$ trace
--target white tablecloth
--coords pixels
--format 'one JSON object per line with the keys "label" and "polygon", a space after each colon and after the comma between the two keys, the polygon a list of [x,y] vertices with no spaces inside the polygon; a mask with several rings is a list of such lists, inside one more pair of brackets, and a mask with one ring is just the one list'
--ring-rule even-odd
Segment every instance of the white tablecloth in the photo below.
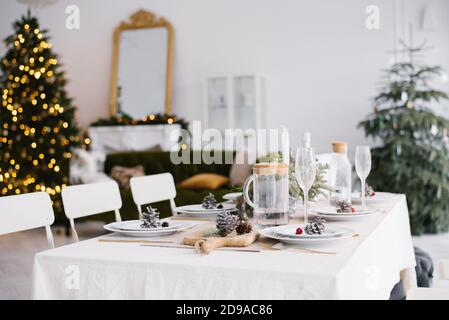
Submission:
{"label": "white tablecloth", "polygon": [[255,253],[249,252],[214,251],[210,255],[202,256],[189,249],[148,247],[130,243],[100,243],[97,238],[38,253],[35,257],[33,298],[40,299],[388,299],[392,288],[400,279],[400,272],[407,269],[413,281],[415,260],[409,225],[408,213],[405,196],[399,195],[397,201],[391,202],[384,213],[355,221],[330,222],[328,224],[346,226],[361,235],[330,246],[319,247],[320,250],[335,251],[335,255],[316,254],[282,250],[278,251],[267,250]]}

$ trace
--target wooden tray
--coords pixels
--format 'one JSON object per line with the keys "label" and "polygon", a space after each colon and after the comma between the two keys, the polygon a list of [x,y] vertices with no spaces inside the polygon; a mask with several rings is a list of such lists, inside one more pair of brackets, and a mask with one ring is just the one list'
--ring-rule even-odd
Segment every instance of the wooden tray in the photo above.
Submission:
{"label": "wooden tray", "polygon": [[258,239],[259,235],[258,231],[253,231],[247,234],[239,235],[232,234],[225,237],[205,237],[204,234],[198,234],[194,235],[186,236],[183,241],[184,244],[194,246],[197,252],[201,254],[208,254],[212,251],[217,248],[224,247],[246,247],[250,245]]}

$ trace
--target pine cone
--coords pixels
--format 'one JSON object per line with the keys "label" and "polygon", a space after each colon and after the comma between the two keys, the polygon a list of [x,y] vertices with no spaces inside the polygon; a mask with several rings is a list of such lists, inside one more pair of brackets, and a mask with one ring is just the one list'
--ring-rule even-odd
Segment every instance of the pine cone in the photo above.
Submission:
{"label": "pine cone", "polygon": [[221,211],[217,216],[216,222],[216,226],[220,234],[220,235],[225,236],[227,235],[236,229],[238,222],[238,217],[228,212],[224,211]]}
{"label": "pine cone", "polygon": [[249,222],[242,220],[241,220],[239,224],[236,228],[236,230],[237,234],[241,235],[243,234],[250,233],[252,230],[252,226]]}
{"label": "pine cone", "polygon": [[150,206],[146,208],[147,211],[142,213],[142,222],[141,227],[144,228],[156,228],[160,226],[160,222],[159,213],[156,209]]}
{"label": "pine cone", "polygon": [[340,200],[336,202],[336,209],[337,213],[351,213],[352,211],[352,204],[348,201],[344,200]]}
{"label": "pine cone", "polygon": [[371,186],[366,183],[365,186],[365,196],[367,197],[371,197],[375,195],[375,191],[374,190]]}
{"label": "pine cone", "polygon": [[210,194],[206,196],[203,198],[202,205],[202,207],[205,209],[213,209],[217,207],[217,201],[212,193],[208,193]]}
{"label": "pine cone", "polygon": [[324,231],[326,227],[324,223],[325,221],[323,218],[319,217],[317,217],[314,221],[310,222],[305,228],[304,231],[305,229],[306,234],[312,235],[315,234],[322,234]]}

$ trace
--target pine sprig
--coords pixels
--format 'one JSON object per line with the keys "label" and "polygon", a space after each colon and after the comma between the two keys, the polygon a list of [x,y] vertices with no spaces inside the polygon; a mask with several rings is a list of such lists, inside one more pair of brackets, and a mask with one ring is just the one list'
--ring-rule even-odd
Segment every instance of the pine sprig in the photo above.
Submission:
{"label": "pine sprig", "polygon": [[[309,191],[309,200],[314,200],[318,195],[327,196],[327,192],[331,190],[331,187],[327,183],[327,173],[330,166],[317,163],[317,172],[315,180],[312,186]],[[291,196],[296,199],[303,199],[303,192],[298,183],[296,179],[294,174],[295,170],[295,159],[292,157],[290,157],[289,172],[289,191]],[[259,159],[260,162],[282,162],[282,154],[279,152],[273,152],[264,157]]]}

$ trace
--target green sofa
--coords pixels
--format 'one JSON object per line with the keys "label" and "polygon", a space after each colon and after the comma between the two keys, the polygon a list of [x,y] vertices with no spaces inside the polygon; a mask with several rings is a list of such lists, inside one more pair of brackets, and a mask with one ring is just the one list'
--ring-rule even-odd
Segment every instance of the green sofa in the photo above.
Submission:
{"label": "green sofa", "polygon": [[[179,183],[192,176],[199,173],[213,173],[229,176],[232,164],[224,164],[225,157],[234,157],[235,153],[231,151],[214,151],[219,152],[223,163],[206,164],[202,162],[201,164],[181,164],[177,165],[173,164],[170,158],[170,152],[158,151],[143,151],[141,152],[124,152],[109,154],[105,161],[104,169],[105,173],[109,175],[114,166],[118,166],[131,167],[141,165],[144,167],[145,173],[147,175],[169,172],[173,175],[176,185],[177,194],[175,200],[177,206],[197,203],[201,203],[204,196],[211,192],[216,196],[217,200],[222,201],[222,196],[232,190],[232,186],[227,186],[214,190],[190,190],[179,187]],[[131,190],[122,188],[121,193],[123,204],[120,212],[123,220],[138,219],[138,212],[132,198]],[[161,218],[166,217],[171,215],[169,200],[151,205],[159,209]],[[114,216],[110,214],[105,214],[98,217],[102,220],[109,222],[114,221]],[[193,159],[194,153],[199,151],[190,151],[190,159]]]}

